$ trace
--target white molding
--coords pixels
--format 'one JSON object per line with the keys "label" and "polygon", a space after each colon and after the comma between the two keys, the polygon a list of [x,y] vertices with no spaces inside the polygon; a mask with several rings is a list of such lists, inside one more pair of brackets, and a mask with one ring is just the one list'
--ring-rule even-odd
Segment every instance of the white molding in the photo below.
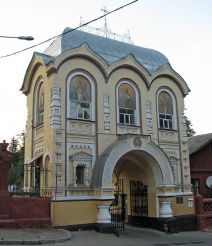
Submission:
{"label": "white molding", "polygon": [[134,85],[134,84],[129,81],[125,79],[126,80],[122,80],[118,82],[116,89],[116,105],[117,111],[116,109],[117,114],[116,117],[116,121],[119,125],[119,112],[118,107],[119,109],[118,100],[119,102],[118,98],[119,100],[118,93],[119,87],[123,84],[127,84],[131,86],[134,90],[136,98],[136,102],[135,119],[135,126],[140,126],[141,122],[140,124],[140,114],[139,99],[140,99],[139,96],[138,90]]}
{"label": "white molding", "polygon": [[174,192],[172,193],[165,193],[161,194],[157,193],[156,196],[159,197],[169,197],[184,196],[189,196],[194,194],[191,192]]}
{"label": "white molding", "polygon": [[78,201],[83,200],[113,200],[114,198],[114,196],[110,195],[98,195],[100,196],[87,195],[81,196],[83,195],[68,195],[70,196],[57,197],[53,197],[52,200],[55,201],[73,201],[80,200]]}
{"label": "white molding", "polygon": [[[157,114],[158,128],[159,126],[159,113],[158,109],[159,101],[158,103],[159,95],[160,93],[164,91],[165,92],[166,92],[171,96],[173,109],[173,129],[176,130],[178,129],[177,126],[178,128],[177,123],[177,109],[176,100],[172,92],[171,91],[171,90],[164,88],[162,88],[158,90],[157,95],[157,104],[156,106],[157,110]],[[166,130],[165,128],[164,130]]]}

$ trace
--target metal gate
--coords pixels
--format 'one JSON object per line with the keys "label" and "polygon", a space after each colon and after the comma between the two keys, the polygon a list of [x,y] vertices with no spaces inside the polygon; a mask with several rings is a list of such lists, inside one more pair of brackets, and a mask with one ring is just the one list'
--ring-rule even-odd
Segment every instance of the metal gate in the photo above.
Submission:
{"label": "metal gate", "polygon": [[140,181],[135,181],[131,180],[130,183],[130,191],[131,209],[131,224],[134,225],[141,225],[142,223],[142,217],[148,217],[148,205],[147,186],[145,185]]}
{"label": "metal gate", "polygon": [[114,194],[114,199],[111,204],[110,206],[111,222],[119,231],[124,230],[125,219],[126,213],[125,215],[126,203],[126,194],[124,194],[123,183],[123,179],[119,179],[116,183],[114,183],[116,188]]}

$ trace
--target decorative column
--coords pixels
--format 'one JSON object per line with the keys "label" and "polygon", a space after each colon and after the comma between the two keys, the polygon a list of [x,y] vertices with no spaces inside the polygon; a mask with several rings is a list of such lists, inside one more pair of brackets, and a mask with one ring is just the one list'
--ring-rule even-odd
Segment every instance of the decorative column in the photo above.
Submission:
{"label": "decorative column", "polygon": [[171,206],[171,202],[169,201],[160,201],[160,217],[163,218],[168,218],[173,217],[173,215],[172,210],[170,204]]}
{"label": "decorative column", "polygon": [[105,93],[103,97],[104,103],[104,110],[103,108],[104,112],[104,132],[106,133],[110,133],[111,129],[110,120],[110,95],[107,93]]}
{"label": "decorative column", "polygon": [[53,87],[51,90],[51,123],[50,123],[52,128],[60,129],[61,125],[61,88],[59,87]]}
{"label": "decorative column", "polygon": [[0,143],[0,220],[3,219],[9,219],[10,215],[10,195],[8,191],[8,179],[10,166],[9,159],[9,155],[7,150],[8,144],[4,140],[3,143]]}
{"label": "decorative column", "polygon": [[90,181],[89,183],[90,180],[89,177],[89,168],[90,164],[91,163],[87,162],[85,164],[85,179],[84,177],[85,186],[89,186]]}
{"label": "decorative column", "polygon": [[151,102],[150,100],[146,100],[146,115],[147,129],[147,133],[148,135],[152,135],[153,134],[153,130],[152,115],[152,107]]}
{"label": "decorative column", "polygon": [[78,187],[77,186],[76,179],[77,181],[76,172],[76,168],[78,164],[75,162],[74,163],[73,177],[73,183],[74,187]]}
{"label": "decorative column", "polygon": [[111,206],[107,205],[99,205],[98,208],[99,209],[97,217],[97,223],[104,223],[106,224],[111,223],[111,216],[109,212],[109,207]]}
{"label": "decorative column", "polygon": [[180,160],[176,159],[178,158],[172,157],[170,158],[169,158],[173,172],[174,176],[174,183],[177,184],[178,182],[178,161]]}

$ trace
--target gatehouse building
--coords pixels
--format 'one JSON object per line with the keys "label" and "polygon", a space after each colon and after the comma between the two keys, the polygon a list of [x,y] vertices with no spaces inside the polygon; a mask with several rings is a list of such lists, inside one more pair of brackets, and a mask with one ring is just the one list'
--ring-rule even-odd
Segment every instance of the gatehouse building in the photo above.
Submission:
{"label": "gatehouse building", "polygon": [[27,116],[25,150],[25,171],[24,184],[26,191],[35,188],[39,191],[41,196],[52,195],[51,209],[53,226],[65,226],[92,225],[100,223],[110,223],[112,217],[121,211],[124,222],[149,225],[154,222],[169,218],[191,218],[194,214],[193,196],[191,190],[189,159],[184,112],[184,98],[189,92],[189,88],[184,80],[171,66],[168,59],[164,55],[157,51],[118,41],[77,30],[66,28],[61,36],[57,38],[42,54],[35,51],[27,69],[21,91],[27,96]]}

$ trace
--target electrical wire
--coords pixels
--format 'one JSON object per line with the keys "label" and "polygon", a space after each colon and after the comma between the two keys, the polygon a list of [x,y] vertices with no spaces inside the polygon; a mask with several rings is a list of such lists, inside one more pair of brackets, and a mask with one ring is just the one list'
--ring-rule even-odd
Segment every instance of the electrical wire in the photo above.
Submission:
{"label": "electrical wire", "polygon": [[72,32],[80,28],[89,24],[105,17],[106,16],[124,8],[138,1],[139,0],[135,0],[131,2],[130,2],[115,9],[106,13],[105,14],[100,16],[96,18],[91,20],[70,30],[65,32],[58,35],[56,35],[46,40],[34,45],[28,47],[18,51],[5,55],[0,56],[0,59],[3,58],[9,57],[23,52],[30,49],[34,48],[50,41],[56,38],[66,34],[70,32]]}

